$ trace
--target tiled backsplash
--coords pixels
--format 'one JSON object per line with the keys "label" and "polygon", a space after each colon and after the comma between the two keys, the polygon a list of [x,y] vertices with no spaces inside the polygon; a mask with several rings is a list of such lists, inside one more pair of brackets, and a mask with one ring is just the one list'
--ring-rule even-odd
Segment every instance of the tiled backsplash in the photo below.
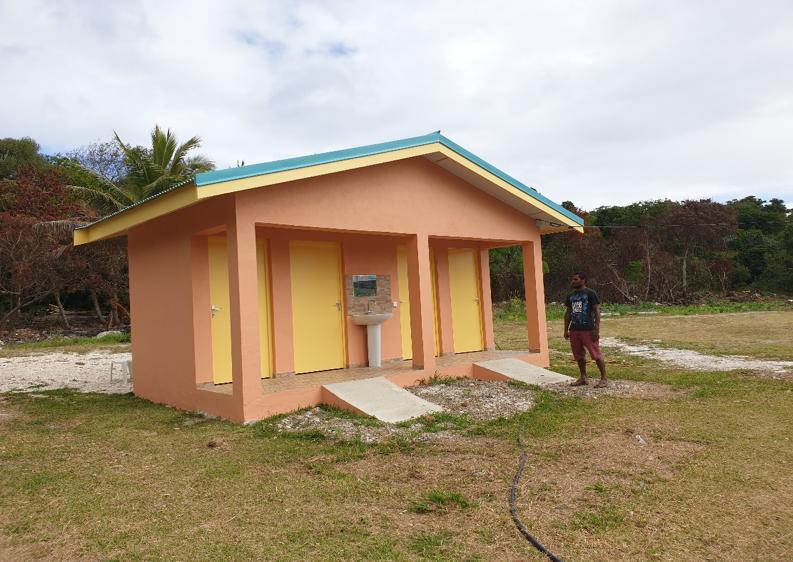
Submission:
{"label": "tiled backsplash", "polygon": [[347,315],[355,315],[366,314],[369,309],[375,314],[393,313],[392,307],[391,288],[391,280],[389,275],[376,275],[377,292],[377,296],[363,297],[356,297],[353,293],[353,275],[346,275],[346,288],[347,310]]}

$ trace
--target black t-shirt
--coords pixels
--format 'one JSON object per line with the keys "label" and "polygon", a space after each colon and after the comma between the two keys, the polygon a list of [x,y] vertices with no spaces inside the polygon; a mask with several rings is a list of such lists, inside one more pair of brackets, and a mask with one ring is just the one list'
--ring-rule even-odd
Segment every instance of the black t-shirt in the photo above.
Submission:
{"label": "black t-shirt", "polygon": [[594,306],[600,303],[596,292],[588,288],[584,288],[582,291],[569,294],[566,299],[566,305],[571,311],[571,323],[569,329],[572,331],[591,331],[595,329],[595,321]]}

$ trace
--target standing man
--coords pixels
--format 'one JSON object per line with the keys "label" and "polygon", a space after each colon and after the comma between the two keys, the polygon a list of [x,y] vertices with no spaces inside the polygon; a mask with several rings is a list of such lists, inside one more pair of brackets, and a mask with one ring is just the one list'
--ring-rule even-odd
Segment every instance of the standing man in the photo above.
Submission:
{"label": "standing man", "polygon": [[570,340],[573,357],[577,361],[580,373],[580,378],[570,384],[576,386],[588,385],[588,381],[586,369],[586,349],[597,364],[601,377],[595,388],[603,388],[608,385],[605,366],[599,346],[599,328],[601,319],[598,296],[596,292],[586,287],[587,275],[583,272],[577,272],[573,274],[571,284],[574,290],[566,299],[566,308],[564,330],[564,338]]}

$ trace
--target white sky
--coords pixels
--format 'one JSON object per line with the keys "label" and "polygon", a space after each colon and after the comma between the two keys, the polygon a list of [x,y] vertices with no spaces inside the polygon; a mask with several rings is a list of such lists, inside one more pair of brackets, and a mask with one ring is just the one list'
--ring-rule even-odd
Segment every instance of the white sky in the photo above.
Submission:
{"label": "white sky", "polygon": [[126,143],[145,144],[155,123],[173,129],[183,141],[196,134],[204,139],[202,151],[224,169],[243,159],[249,164],[417,136],[437,131],[557,202],[571,200],[584,209],[655,199],[778,197],[793,205],[793,2],[789,0],[635,0],[501,1],[437,0],[377,2],[363,0],[303,1],[0,0],[0,138],[33,136],[47,153],[65,152],[96,140],[109,140],[114,129]]}

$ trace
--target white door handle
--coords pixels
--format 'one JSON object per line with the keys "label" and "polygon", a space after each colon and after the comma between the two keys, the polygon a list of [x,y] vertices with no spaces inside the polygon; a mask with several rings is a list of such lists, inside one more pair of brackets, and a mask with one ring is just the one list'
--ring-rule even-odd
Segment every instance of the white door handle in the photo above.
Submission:
{"label": "white door handle", "polygon": [[215,318],[215,312],[221,310],[223,309],[219,307],[215,307],[214,303],[213,305],[212,303],[211,308],[212,318]]}
{"label": "white door handle", "polygon": [[478,295],[475,299],[475,300],[477,304],[478,306],[480,302],[480,297],[479,299]]}

